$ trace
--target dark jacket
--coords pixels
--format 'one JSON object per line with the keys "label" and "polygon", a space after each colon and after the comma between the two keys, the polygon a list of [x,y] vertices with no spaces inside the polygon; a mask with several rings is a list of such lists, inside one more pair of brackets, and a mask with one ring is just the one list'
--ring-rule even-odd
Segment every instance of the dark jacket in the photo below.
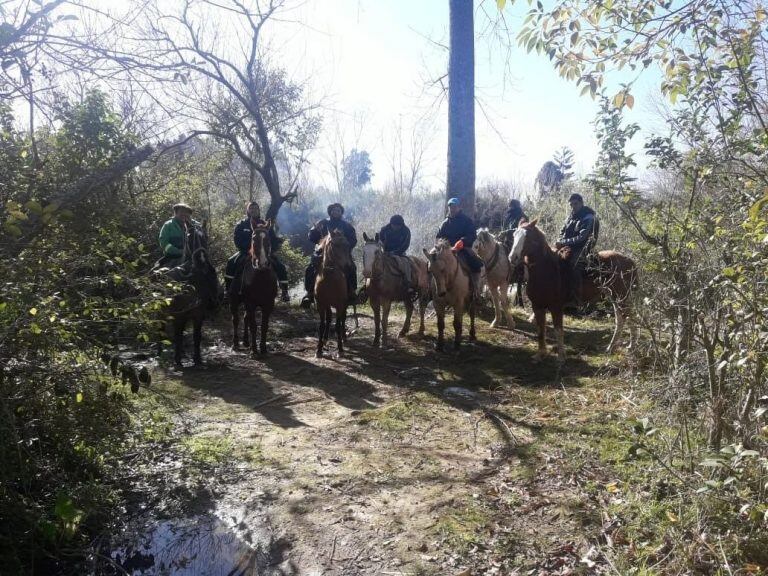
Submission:
{"label": "dark jacket", "polygon": [[561,230],[559,242],[564,246],[568,246],[575,250],[583,248],[588,242],[592,235],[596,241],[599,230],[599,225],[597,220],[595,211],[585,205],[579,212],[570,216]]}
{"label": "dark jacket", "polygon": [[400,230],[395,230],[390,223],[381,228],[379,235],[380,241],[383,243],[384,251],[390,253],[400,256],[405,256],[410,244],[411,236],[410,229],[406,226],[401,226]]}
{"label": "dark jacket", "polygon": [[522,209],[512,208],[508,208],[505,214],[503,222],[503,226],[505,230],[515,229],[519,227],[521,221],[525,220],[526,221],[529,219]]}
{"label": "dark jacket", "polygon": [[459,240],[463,240],[465,247],[471,249],[476,237],[476,231],[474,223],[472,219],[462,212],[460,212],[454,217],[449,217],[444,220],[435,237],[439,239],[443,238],[453,245]]}
{"label": "dark jacket", "polygon": [[309,240],[314,244],[318,244],[330,231],[338,229],[342,231],[348,242],[351,249],[355,247],[357,243],[356,231],[353,226],[343,219],[337,219],[327,218],[317,222],[310,230],[308,236]]}
{"label": "dark jacket", "polygon": [[[250,218],[245,218],[237,224],[234,230],[234,242],[238,250],[243,254],[247,253],[250,248],[252,233],[251,221]],[[272,228],[270,228],[269,233],[272,252],[277,250],[280,246],[281,242]],[[257,224],[266,225],[264,220],[258,219]]]}

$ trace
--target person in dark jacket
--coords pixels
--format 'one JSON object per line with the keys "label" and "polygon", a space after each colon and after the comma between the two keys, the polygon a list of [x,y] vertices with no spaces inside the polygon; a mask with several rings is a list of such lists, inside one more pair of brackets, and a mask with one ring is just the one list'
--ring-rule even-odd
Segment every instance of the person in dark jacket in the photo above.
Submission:
{"label": "person in dark jacket", "polygon": [[389,224],[382,227],[379,233],[379,238],[383,245],[384,252],[404,257],[410,245],[411,235],[409,228],[405,225],[404,218],[400,215],[395,215],[390,218]]}
{"label": "person in dark jacket", "polygon": [[[251,243],[253,227],[267,225],[266,221],[261,218],[259,205],[255,202],[249,202],[246,207],[246,218],[239,222],[234,229],[233,240],[238,251],[230,257],[226,265],[225,280],[228,289],[232,281],[241,270],[246,260]],[[285,302],[289,301],[287,269],[277,256],[275,252],[279,249],[282,243],[282,239],[278,238],[273,228],[269,229],[269,234],[271,246],[270,261],[279,282],[282,294],[281,299]]]}
{"label": "person in dark jacket", "polygon": [[449,212],[447,217],[441,225],[436,235],[436,239],[445,239],[452,245],[457,253],[466,263],[472,272],[470,278],[475,299],[479,299],[480,275],[483,264],[482,260],[474,253],[473,246],[476,236],[476,229],[473,220],[462,211],[460,200],[452,197],[447,203]]}
{"label": "person in dark jacket", "polygon": [[[357,242],[356,232],[353,226],[343,219],[344,209],[340,203],[333,203],[327,207],[328,218],[318,221],[310,230],[308,234],[309,240],[316,245],[333,230],[341,230],[349,243],[350,251],[356,246]],[[302,307],[308,308],[314,301],[314,284],[322,257],[321,251],[316,249],[305,272],[305,287],[306,293],[301,302]],[[357,280],[357,271],[353,260],[352,266],[346,272],[350,302],[356,298]]]}
{"label": "person in dark jacket", "polygon": [[507,210],[504,217],[503,226],[504,230],[516,230],[522,222],[528,221],[528,217],[524,212],[520,201],[516,199],[510,199]]}
{"label": "person in dark jacket", "polygon": [[562,229],[558,240],[555,244],[556,249],[567,247],[571,250],[568,258],[569,268],[571,272],[571,289],[569,293],[569,299],[578,302],[581,294],[581,286],[582,276],[586,267],[586,258],[596,243],[599,232],[599,223],[595,211],[584,204],[583,197],[577,193],[573,193],[569,198],[571,212]]}

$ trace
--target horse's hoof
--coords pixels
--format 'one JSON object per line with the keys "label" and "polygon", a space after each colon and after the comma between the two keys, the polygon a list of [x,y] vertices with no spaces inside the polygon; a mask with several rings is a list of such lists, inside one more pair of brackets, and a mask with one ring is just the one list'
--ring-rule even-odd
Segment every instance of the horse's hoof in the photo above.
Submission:
{"label": "horse's hoof", "polygon": [[475,333],[470,333],[469,336],[469,340],[470,342],[474,342],[477,341],[477,338]]}
{"label": "horse's hoof", "polygon": [[398,333],[398,338],[403,338],[408,335],[408,331],[402,330]]}
{"label": "horse's hoof", "polygon": [[381,342],[380,338],[374,338],[372,345],[374,347],[379,347],[381,343]]}
{"label": "horse's hoof", "polygon": [[173,368],[175,371],[179,371],[183,370],[183,364],[180,362],[175,362]]}
{"label": "horse's hoof", "polygon": [[444,344],[440,342],[438,342],[435,346],[435,350],[439,352],[443,352],[444,350]]}
{"label": "horse's hoof", "polygon": [[262,356],[267,355],[268,351],[267,347],[265,344],[264,346],[260,346],[259,351],[259,352]]}
{"label": "horse's hoof", "polygon": [[317,357],[318,359],[323,357],[323,352],[318,350],[315,355],[316,359]]}

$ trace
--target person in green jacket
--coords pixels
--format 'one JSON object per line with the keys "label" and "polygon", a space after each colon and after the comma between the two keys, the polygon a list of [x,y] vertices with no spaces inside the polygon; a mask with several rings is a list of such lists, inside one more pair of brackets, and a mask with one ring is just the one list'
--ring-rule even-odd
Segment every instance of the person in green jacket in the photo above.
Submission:
{"label": "person in green jacket", "polygon": [[173,268],[183,263],[184,257],[184,246],[187,228],[195,224],[192,218],[193,209],[185,203],[179,203],[173,206],[173,217],[164,223],[159,234],[159,242],[163,255],[155,266]]}

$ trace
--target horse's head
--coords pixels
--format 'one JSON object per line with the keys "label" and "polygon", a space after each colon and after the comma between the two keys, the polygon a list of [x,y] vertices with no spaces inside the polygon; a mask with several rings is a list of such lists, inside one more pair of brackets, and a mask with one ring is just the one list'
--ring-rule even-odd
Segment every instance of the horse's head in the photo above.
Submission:
{"label": "horse's head", "polygon": [[497,243],[496,240],[487,228],[482,228],[477,231],[477,237],[473,246],[474,250],[484,259],[494,250]]}
{"label": "horse's head", "polygon": [[365,243],[363,247],[363,276],[366,278],[371,278],[373,273],[374,264],[378,255],[382,253],[383,249],[378,232],[372,239],[364,232],[363,237]]}
{"label": "horse's head", "polygon": [[250,261],[251,265],[254,270],[262,270],[270,267],[270,261],[271,245],[270,232],[272,225],[271,221],[267,221],[264,225],[254,226],[252,229],[252,234],[249,252]]}
{"label": "horse's head", "polygon": [[219,305],[222,293],[220,287],[218,276],[215,269],[210,260],[206,249],[201,247],[195,250],[192,254],[191,265],[188,278],[190,282],[194,287],[200,300],[209,308],[214,309]]}
{"label": "horse's head", "polygon": [[348,241],[341,230],[336,229],[329,232],[321,244],[323,255],[323,266],[347,268],[352,266],[351,250]]}
{"label": "horse's head", "polygon": [[424,248],[423,250],[428,262],[428,271],[434,280],[436,288],[436,295],[441,298],[447,294],[448,288],[448,278],[451,273],[459,264],[456,256],[452,253],[450,243],[443,239],[440,239],[432,250],[428,251]]}
{"label": "horse's head", "polygon": [[541,230],[537,226],[538,220],[537,218],[531,221],[521,224],[514,233],[512,248],[508,256],[511,266],[517,266],[526,257],[547,246],[546,240]]}

